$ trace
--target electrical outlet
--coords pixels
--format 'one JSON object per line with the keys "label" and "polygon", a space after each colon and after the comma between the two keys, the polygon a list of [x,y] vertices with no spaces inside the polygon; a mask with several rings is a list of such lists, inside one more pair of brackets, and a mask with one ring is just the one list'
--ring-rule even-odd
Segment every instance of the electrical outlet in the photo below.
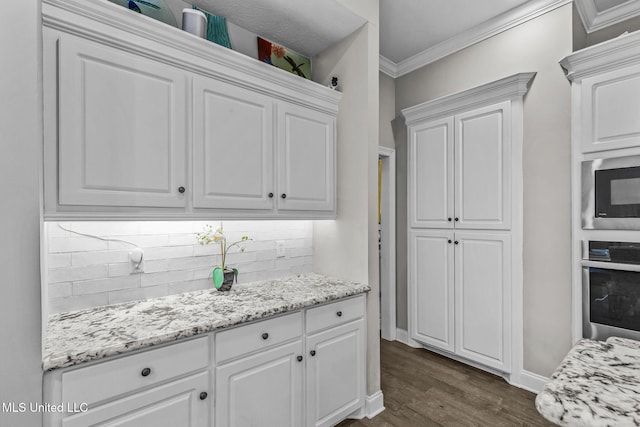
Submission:
{"label": "electrical outlet", "polygon": [[129,258],[130,274],[136,274],[144,272],[144,251],[140,248],[136,248],[129,253]]}
{"label": "electrical outlet", "polygon": [[284,240],[279,240],[277,241],[276,242],[276,257],[279,258],[285,257],[285,244]]}

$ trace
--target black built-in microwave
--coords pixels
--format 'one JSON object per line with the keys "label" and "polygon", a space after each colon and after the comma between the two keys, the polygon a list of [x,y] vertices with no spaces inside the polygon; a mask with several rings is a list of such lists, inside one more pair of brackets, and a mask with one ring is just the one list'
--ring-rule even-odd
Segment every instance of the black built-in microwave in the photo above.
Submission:
{"label": "black built-in microwave", "polygon": [[640,229],[640,156],[621,157],[586,161],[582,163],[582,227],[588,229]]}

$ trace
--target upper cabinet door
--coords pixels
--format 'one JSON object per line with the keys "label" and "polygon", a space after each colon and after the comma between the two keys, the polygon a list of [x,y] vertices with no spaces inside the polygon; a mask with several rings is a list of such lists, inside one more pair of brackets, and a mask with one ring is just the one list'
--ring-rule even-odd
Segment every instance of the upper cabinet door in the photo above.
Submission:
{"label": "upper cabinet door", "polygon": [[128,207],[181,207],[185,205],[186,184],[185,180],[186,116],[186,73],[157,61],[72,36],[63,36],[59,42],[59,118],[58,173],[59,185],[58,204],[65,205],[119,206]]}
{"label": "upper cabinet door", "polygon": [[293,210],[308,211],[335,211],[335,142],[336,136],[335,117],[310,109],[281,102],[278,106],[278,128],[277,159],[278,179],[277,206],[279,211]]}
{"label": "upper cabinet door", "polygon": [[511,228],[511,133],[510,101],[507,101],[457,115],[455,119],[456,132],[455,137],[455,216],[454,220],[456,228],[507,229]]}
{"label": "upper cabinet door", "polygon": [[410,128],[409,166],[409,209],[410,227],[423,227],[452,228],[453,196],[453,117],[420,124]]}
{"label": "upper cabinet door", "polygon": [[200,208],[273,209],[275,192],[273,176],[273,115],[272,98],[222,82],[197,76],[194,80],[194,96],[193,207]]}
{"label": "upper cabinet door", "polygon": [[583,79],[582,85],[582,97],[581,130],[583,134],[581,140],[583,153],[638,146],[640,142],[640,92],[640,67],[638,65]]}

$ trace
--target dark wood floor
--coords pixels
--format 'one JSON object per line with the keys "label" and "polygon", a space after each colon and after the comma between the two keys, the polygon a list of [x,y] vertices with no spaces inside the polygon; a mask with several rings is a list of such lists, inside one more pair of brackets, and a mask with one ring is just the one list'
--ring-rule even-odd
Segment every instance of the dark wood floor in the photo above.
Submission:
{"label": "dark wood floor", "polygon": [[534,404],[535,395],[524,390],[511,386],[499,377],[441,356],[423,349],[414,349],[397,342],[381,341],[381,386],[384,396],[385,411],[372,419],[350,420],[339,423],[338,427],[382,426],[387,427],[438,426],[553,426],[537,413]]}

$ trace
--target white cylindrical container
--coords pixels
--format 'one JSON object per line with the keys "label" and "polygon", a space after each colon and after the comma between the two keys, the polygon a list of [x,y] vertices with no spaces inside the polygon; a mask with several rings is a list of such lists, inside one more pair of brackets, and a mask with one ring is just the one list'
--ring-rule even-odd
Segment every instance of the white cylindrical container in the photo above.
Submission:
{"label": "white cylindrical container", "polygon": [[207,20],[205,14],[200,11],[193,9],[185,8],[182,12],[182,29],[201,38],[206,38]]}

